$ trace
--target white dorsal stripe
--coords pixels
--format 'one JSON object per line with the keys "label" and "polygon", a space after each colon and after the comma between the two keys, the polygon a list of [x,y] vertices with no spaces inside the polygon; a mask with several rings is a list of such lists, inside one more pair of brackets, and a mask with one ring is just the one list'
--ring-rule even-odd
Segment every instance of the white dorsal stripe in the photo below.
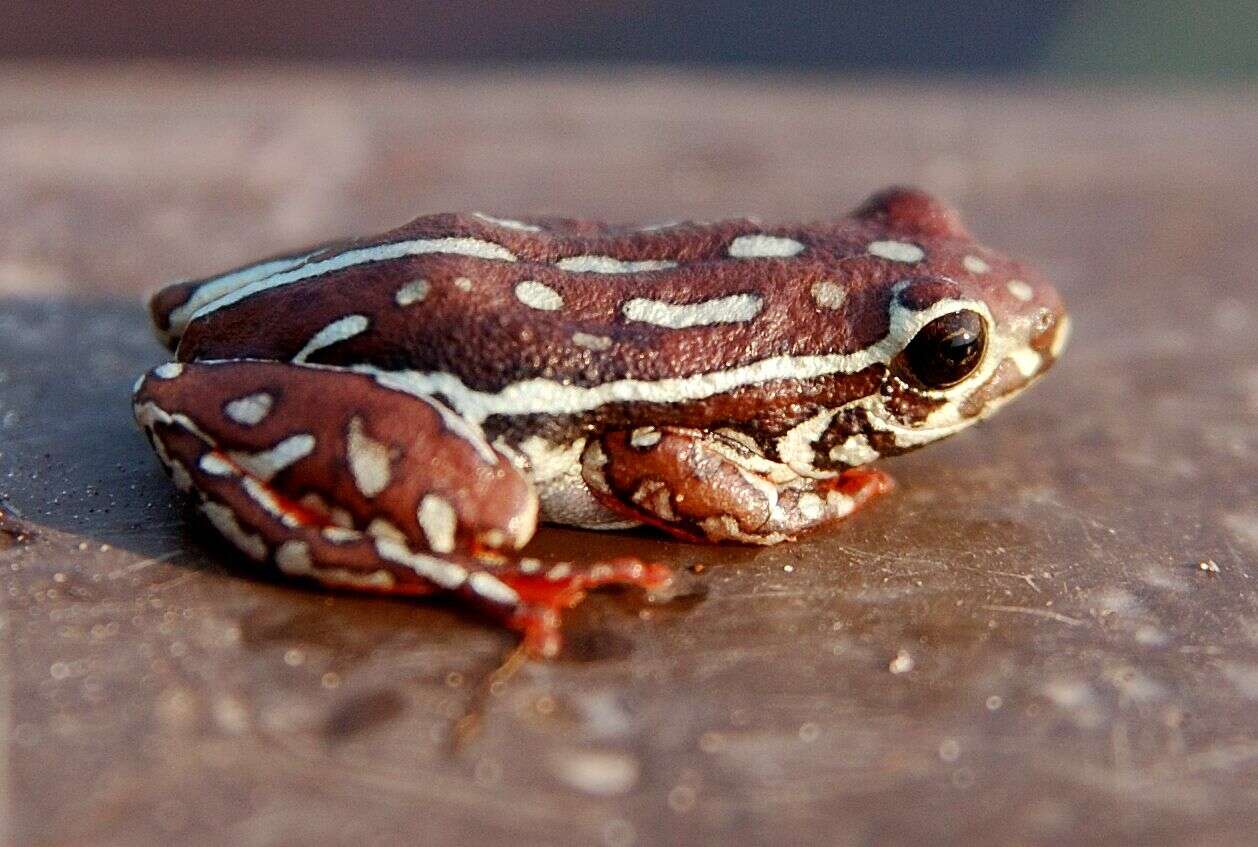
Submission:
{"label": "white dorsal stripe", "polygon": [[178,336],[182,334],[192,316],[203,307],[247,285],[297,267],[319,252],[315,251],[294,256],[275,259],[248,266],[205,281],[192,292],[188,300],[168,315],[169,335]]}
{"label": "white dorsal stripe", "polygon": [[624,260],[604,255],[583,255],[559,259],[555,265],[562,270],[573,272],[588,272],[609,274],[661,270],[676,267],[677,263],[672,260]]}
{"label": "white dorsal stripe", "polygon": [[444,372],[386,371],[367,365],[352,366],[352,370],[373,376],[380,385],[423,398],[441,394],[462,417],[478,425],[493,415],[578,414],[615,402],[649,402],[671,404],[706,398],[748,385],[781,379],[807,379],[839,373],[854,373],[872,365],[888,363],[923,325],[944,314],[964,309],[976,311],[992,324],[991,312],[982,301],[944,299],[919,312],[903,307],[893,296],[890,317],[890,331],[875,344],[855,352],[795,356],[787,355],[775,356],[724,370],[650,381],[631,379],[612,380],[591,386],[580,386],[542,378],[529,379],[509,384],[495,393],[471,389],[456,375]]}
{"label": "white dorsal stripe", "polygon": [[369,322],[364,315],[349,315],[335,321],[320,329],[293,358],[293,362],[303,362],[311,355],[317,351],[333,345],[363,332],[368,328]]}
{"label": "white dorsal stripe", "polygon": [[504,228],[527,232],[540,232],[543,227],[536,225],[513,219],[495,217],[481,212],[472,212],[474,216],[484,221]]}
{"label": "white dorsal stripe", "polygon": [[738,323],[753,319],[760,311],[763,305],[763,299],[757,294],[736,294],[690,304],[677,304],[644,298],[633,298],[623,305],[622,312],[627,319],[676,329],[725,323]]}
{"label": "white dorsal stripe", "polygon": [[250,282],[227,292],[197,309],[189,319],[194,320],[259,293],[359,265],[411,256],[435,253],[445,253],[512,262],[516,261],[516,255],[500,245],[473,237],[445,237],[396,242],[352,249]]}

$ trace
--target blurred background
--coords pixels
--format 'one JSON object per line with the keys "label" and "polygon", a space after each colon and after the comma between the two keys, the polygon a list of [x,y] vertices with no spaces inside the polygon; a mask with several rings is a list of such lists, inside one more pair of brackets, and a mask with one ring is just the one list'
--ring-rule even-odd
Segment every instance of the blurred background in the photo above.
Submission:
{"label": "blurred background", "polygon": [[132,2],[125,0],[0,0],[0,295],[133,295],[171,278],[205,275],[291,246],[388,228],[421,213],[459,209],[586,216],[622,222],[758,214],[770,219],[808,219],[842,214],[878,185],[905,181],[928,187],[989,222],[987,232],[1029,252],[1041,247],[1016,241],[1038,230],[998,210],[1013,208],[1032,217],[1070,208],[1080,190],[1105,190],[1127,172],[1147,174],[1142,191],[1192,198],[1228,162],[1254,150],[1248,96],[1258,64],[1258,1],[1115,0],[824,2],[813,0],[380,0],[376,2],[248,0]]}
{"label": "blurred background", "polygon": [[0,57],[314,59],[393,61],[418,64],[551,63],[641,63],[812,69],[865,73],[978,75],[1065,74],[1094,76],[1211,78],[1254,74],[1258,67],[1258,4],[1250,0],[1135,0],[1008,2],[1001,0],[822,2],[815,0],[538,0],[379,0],[372,2],[253,0],[122,2],[115,0],[6,0]]}

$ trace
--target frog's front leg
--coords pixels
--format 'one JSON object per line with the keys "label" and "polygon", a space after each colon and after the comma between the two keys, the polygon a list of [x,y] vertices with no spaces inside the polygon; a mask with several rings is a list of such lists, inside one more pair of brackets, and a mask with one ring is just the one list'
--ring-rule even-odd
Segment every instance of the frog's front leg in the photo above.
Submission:
{"label": "frog's front leg", "polygon": [[620,514],[654,525],[682,539],[772,545],[845,519],[872,498],[891,489],[892,479],[879,470],[850,469],[829,480],[800,477],[786,466],[768,459],[734,437],[722,433],[675,427],[648,428],[612,432],[590,442],[583,455],[582,473],[587,486],[603,504]]}
{"label": "frog's front leg", "polygon": [[135,414],[166,469],[179,487],[196,495],[209,522],[238,549],[258,562],[273,562],[281,571],[334,586],[405,595],[447,591],[479,606],[521,632],[532,654],[550,657],[559,650],[559,612],[581,600],[586,590],[614,582],[654,588],[669,580],[668,569],[625,558],[581,568],[569,563],[544,564],[515,554],[534,534],[537,520],[537,495],[515,467],[485,441],[479,430],[437,402],[381,386],[370,377],[341,370],[275,362],[229,361],[162,365],[140,381],[135,392]]}

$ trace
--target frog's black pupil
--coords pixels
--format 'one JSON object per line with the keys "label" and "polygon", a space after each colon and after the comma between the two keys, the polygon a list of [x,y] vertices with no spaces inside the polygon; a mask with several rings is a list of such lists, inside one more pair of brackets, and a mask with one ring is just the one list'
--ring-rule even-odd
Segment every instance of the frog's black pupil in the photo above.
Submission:
{"label": "frog's black pupil", "polygon": [[986,326],[982,317],[973,311],[963,310],[939,317],[922,327],[905,350],[905,360],[909,370],[923,385],[934,389],[947,387],[958,383],[974,372],[981,362],[986,344]]}

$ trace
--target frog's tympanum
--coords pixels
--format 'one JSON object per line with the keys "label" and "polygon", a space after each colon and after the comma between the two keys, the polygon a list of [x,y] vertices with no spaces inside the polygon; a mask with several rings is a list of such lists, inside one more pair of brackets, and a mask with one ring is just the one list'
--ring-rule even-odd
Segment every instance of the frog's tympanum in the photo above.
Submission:
{"label": "frog's tympanum", "polygon": [[477,213],[427,216],[375,238],[330,244],[162,290],[151,301],[154,324],[177,358],[142,377],[134,392],[135,414],[174,483],[195,496],[208,521],[245,556],[327,585],[406,595],[447,592],[476,604],[519,631],[533,655],[553,655],[559,647],[559,613],[594,587],[616,583],[659,588],[671,578],[668,568],[629,557],[583,566],[519,556],[540,520],[599,530],[647,524],[685,540],[773,545],[837,523],[891,485],[870,463],[948,436],[989,415],[1039,377],[1057,359],[1069,330],[1059,295],[1032,270],[974,243],[952,209],[918,190],[892,189],[872,197],[846,219],[799,226],[767,226],[751,219],[624,228],[571,219],[505,219]]}

